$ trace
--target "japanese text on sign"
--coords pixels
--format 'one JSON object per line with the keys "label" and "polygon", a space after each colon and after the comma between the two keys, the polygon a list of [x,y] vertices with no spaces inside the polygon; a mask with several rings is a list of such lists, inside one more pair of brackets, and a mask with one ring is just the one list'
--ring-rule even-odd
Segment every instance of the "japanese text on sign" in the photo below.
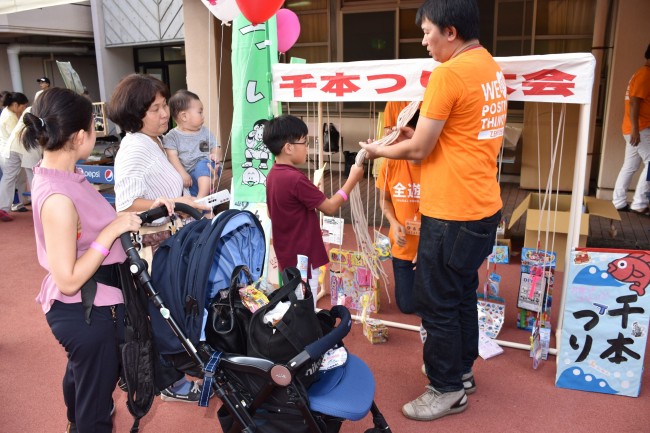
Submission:
{"label": "japanese text on sign", "polygon": [[[421,100],[431,72],[439,64],[429,59],[400,59],[391,61],[371,61],[340,63],[298,64],[277,64],[273,66],[273,98],[277,101],[296,102],[303,101],[366,101]],[[595,60],[590,53],[572,53],[540,56],[529,56],[494,58],[502,68],[509,101],[520,101],[590,103],[593,81]],[[500,107],[487,107],[496,113]]]}

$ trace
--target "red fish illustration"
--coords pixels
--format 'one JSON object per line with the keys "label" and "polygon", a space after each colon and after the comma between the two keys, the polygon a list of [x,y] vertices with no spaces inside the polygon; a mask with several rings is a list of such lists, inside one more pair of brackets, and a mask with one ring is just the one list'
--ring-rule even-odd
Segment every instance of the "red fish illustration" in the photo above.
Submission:
{"label": "red fish illustration", "polygon": [[645,254],[631,254],[615,260],[608,264],[608,273],[617,280],[622,282],[631,283],[629,289],[635,292],[640,296],[644,296],[646,287],[650,284],[650,262],[646,261],[650,258]]}

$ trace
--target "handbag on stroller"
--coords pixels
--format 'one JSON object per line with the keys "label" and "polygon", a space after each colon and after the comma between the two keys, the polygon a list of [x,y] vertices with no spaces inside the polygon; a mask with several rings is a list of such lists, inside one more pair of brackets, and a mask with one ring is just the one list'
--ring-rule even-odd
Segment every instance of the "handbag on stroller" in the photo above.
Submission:
{"label": "handbag on stroller", "polygon": [[[345,307],[336,306],[329,311],[330,318],[339,319],[338,325],[321,337],[310,343],[288,361],[280,362],[262,358],[217,351],[201,340],[201,331],[174,317],[173,311],[179,310],[179,306],[170,304],[179,301],[173,298],[169,302],[156,289],[144,263],[134,248],[129,233],[120,237],[137,285],[144,290],[155,308],[150,309],[151,322],[154,323],[154,316],[165,323],[187,355],[184,363],[176,363],[176,368],[188,367],[192,372],[199,371],[204,379],[202,402],[207,404],[210,389],[214,389],[216,395],[223,403],[217,414],[224,432],[253,432],[272,433],[288,432],[337,433],[345,420],[360,420],[372,411],[374,427],[366,432],[387,432],[391,431],[374,402],[375,384],[373,374],[363,361],[349,353],[345,365],[321,372],[317,381],[306,387],[297,379],[303,368],[318,361],[331,348],[339,346],[351,327],[350,313]],[[217,276],[230,266],[230,277],[236,263],[221,263],[233,259],[232,249],[247,251],[256,247],[248,242],[255,237],[236,235],[249,230],[262,232],[260,227],[247,221],[242,229],[236,223],[232,229],[224,229],[211,255],[191,256],[204,263],[208,270],[196,268],[197,273],[210,276],[203,279],[186,271],[185,281],[208,286],[202,289],[190,287],[182,290],[196,294],[209,293],[217,281],[223,284],[223,275]],[[193,243],[196,251],[211,243],[210,236],[201,234]],[[196,301],[204,310],[207,300],[199,295]],[[184,299],[180,302],[181,320],[188,301]],[[158,344],[157,332],[161,330],[153,326],[154,340]],[[221,215],[210,225],[218,225],[223,220]],[[178,232],[165,242],[175,243]],[[176,248],[182,248],[183,242],[178,242]],[[237,263],[251,265],[255,270],[255,264]],[[187,230],[190,224],[179,231]],[[159,269],[154,265],[154,273]],[[189,322],[194,323],[193,316]]]}

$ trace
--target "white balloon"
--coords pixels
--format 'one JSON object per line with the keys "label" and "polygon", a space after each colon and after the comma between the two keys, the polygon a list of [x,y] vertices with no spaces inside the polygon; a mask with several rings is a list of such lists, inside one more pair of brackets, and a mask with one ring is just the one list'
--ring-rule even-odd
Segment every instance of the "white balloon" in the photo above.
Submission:
{"label": "white balloon", "polygon": [[235,18],[241,14],[240,10],[235,0],[201,0],[202,2],[209,10],[213,15],[222,21],[222,23],[227,25]]}

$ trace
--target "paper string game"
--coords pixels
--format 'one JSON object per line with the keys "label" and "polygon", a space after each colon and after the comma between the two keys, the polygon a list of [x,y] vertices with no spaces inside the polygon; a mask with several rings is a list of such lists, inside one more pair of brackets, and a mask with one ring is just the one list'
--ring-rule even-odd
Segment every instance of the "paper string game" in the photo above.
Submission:
{"label": "paper string game", "polygon": [[367,268],[363,259],[362,253],[356,251],[352,251],[336,248],[332,248],[329,253],[330,263],[330,281],[331,305],[344,305],[351,310],[361,311],[363,307],[361,301],[361,296],[365,294],[370,296],[369,312],[378,312],[379,308],[378,295],[377,293],[378,281],[372,277],[371,271]]}
{"label": "paper string game", "polygon": [[540,314],[540,327],[551,328],[550,317],[556,260],[556,253],[529,248],[522,248],[521,259],[521,275],[517,306],[518,306],[517,327],[523,329],[532,331],[538,314]]}

